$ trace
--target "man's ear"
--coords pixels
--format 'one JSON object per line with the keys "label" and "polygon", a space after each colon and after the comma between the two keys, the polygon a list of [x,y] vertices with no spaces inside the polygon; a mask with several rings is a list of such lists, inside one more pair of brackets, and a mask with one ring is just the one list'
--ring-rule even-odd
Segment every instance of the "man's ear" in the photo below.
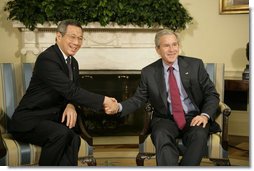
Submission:
{"label": "man's ear", "polygon": [[57,41],[61,40],[62,36],[63,35],[59,32],[57,32],[56,35],[56,41]]}
{"label": "man's ear", "polygon": [[161,47],[156,46],[155,49],[158,55],[159,54],[160,56],[160,49],[159,48]]}

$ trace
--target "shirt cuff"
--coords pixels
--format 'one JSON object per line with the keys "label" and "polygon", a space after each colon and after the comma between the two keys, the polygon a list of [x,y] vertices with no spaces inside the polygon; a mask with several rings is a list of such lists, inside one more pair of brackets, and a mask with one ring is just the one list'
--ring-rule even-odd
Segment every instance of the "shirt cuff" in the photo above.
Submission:
{"label": "shirt cuff", "polygon": [[210,117],[209,115],[205,113],[201,113],[201,117],[202,115],[207,117],[209,121]]}
{"label": "shirt cuff", "polygon": [[118,103],[119,108],[118,112],[122,112],[123,107],[122,107],[121,103]]}

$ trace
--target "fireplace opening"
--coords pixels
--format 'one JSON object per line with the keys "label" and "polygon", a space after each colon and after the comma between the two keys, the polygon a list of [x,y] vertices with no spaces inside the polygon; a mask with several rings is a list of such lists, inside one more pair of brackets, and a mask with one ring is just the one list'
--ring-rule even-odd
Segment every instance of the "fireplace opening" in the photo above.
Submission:
{"label": "fireplace opening", "polygon": [[[104,95],[116,98],[118,102],[122,101],[132,96],[135,92],[140,80],[140,70],[80,70],[80,83],[83,88],[92,92],[98,93]],[[144,109],[143,107],[126,116],[121,118],[115,115],[108,115],[103,112],[96,112],[92,110],[87,108],[83,108],[83,114],[82,116],[88,133],[92,136],[119,136],[117,135],[125,136],[129,136],[138,135],[141,131],[143,127],[144,121]]]}

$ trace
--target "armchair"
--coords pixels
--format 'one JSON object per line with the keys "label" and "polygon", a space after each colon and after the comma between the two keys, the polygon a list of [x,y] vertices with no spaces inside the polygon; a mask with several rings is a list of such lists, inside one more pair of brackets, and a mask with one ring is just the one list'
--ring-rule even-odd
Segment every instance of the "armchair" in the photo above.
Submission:
{"label": "armchair", "polygon": [[[15,74],[14,64],[10,63],[0,63],[0,166],[25,166],[38,165],[39,158],[41,153],[41,147],[32,144],[24,143],[16,141],[8,131],[8,127],[9,121],[15,109],[17,102],[16,93],[16,79]],[[81,137],[81,143],[79,153],[79,160],[81,160],[88,165],[93,165],[93,160],[89,157],[90,148],[89,144]],[[22,63],[23,87],[25,91],[30,81],[33,69],[33,63]]]}
{"label": "armchair", "polygon": [[[231,165],[228,156],[228,120],[231,113],[231,109],[223,102],[224,92],[224,64],[218,63],[206,63],[205,66],[211,80],[214,82],[216,89],[220,95],[221,99],[217,112],[217,116],[216,121],[220,127],[215,129],[211,130],[207,144],[207,149],[205,155],[203,156],[207,158],[215,164],[220,166],[225,165]],[[150,134],[149,124],[153,114],[153,107],[148,103],[145,109],[147,114],[145,118],[144,127],[139,137],[139,152],[136,157],[136,164],[143,167],[145,159],[150,159],[156,155],[156,150],[153,144],[151,139]],[[184,146],[182,143],[181,139],[179,139],[178,142],[180,154],[184,151]]]}

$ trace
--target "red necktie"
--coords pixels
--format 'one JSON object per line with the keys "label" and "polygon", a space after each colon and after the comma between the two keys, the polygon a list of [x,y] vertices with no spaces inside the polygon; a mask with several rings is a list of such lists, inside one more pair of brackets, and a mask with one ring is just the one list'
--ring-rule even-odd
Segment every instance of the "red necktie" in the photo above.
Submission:
{"label": "red necktie", "polygon": [[67,65],[69,72],[69,76],[70,80],[73,80],[73,74],[71,64],[71,58],[69,55],[66,60],[67,61]]}
{"label": "red necktie", "polygon": [[186,123],[185,116],[181,101],[180,96],[180,95],[176,80],[173,73],[173,67],[169,67],[169,78],[170,94],[172,110],[173,117],[179,128],[179,129],[183,129]]}

